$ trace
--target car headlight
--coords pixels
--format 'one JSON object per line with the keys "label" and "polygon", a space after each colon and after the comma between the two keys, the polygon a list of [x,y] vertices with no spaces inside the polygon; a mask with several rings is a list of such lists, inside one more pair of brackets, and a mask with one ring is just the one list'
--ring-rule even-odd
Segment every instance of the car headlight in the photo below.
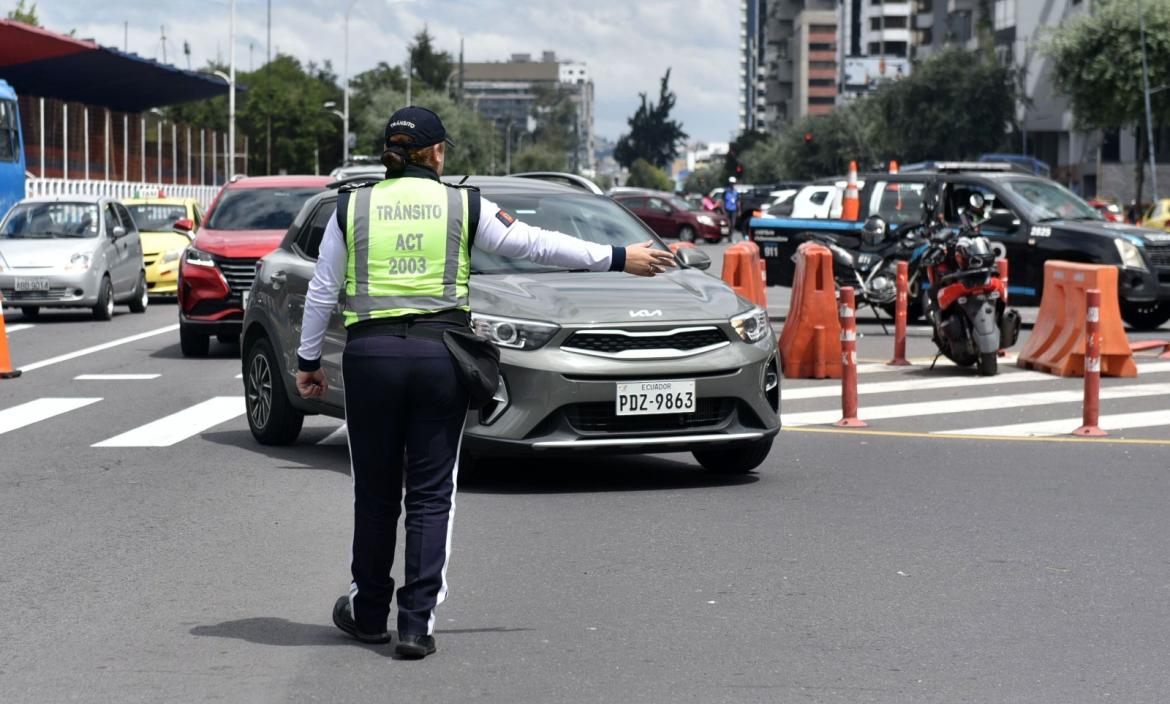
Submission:
{"label": "car headlight", "polygon": [[1122,266],[1145,270],[1147,270],[1147,266],[1139,248],[1133,243],[1125,239],[1117,238],[1114,242],[1122,262]]}
{"label": "car headlight", "polygon": [[699,223],[705,226],[713,226],[716,224],[714,219],[707,215],[698,215],[697,219]]}
{"label": "car headlight", "polygon": [[197,249],[193,247],[188,247],[184,250],[184,261],[189,264],[199,266],[215,267],[215,262],[211,254]]}
{"label": "car headlight", "polygon": [[500,317],[477,314],[472,314],[472,327],[475,333],[502,347],[525,350],[537,349],[548,343],[560,328],[554,324],[536,321]]}
{"label": "car headlight", "polygon": [[83,271],[88,270],[92,262],[92,254],[88,252],[79,252],[73,254],[70,258],[69,263],[65,268],[67,271],[72,270],[78,270]]}
{"label": "car headlight", "polygon": [[185,249],[179,248],[167,252],[162,259],[162,263],[167,263],[172,262],[178,260]]}
{"label": "car headlight", "polygon": [[767,311],[757,307],[734,317],[730,321],[732,326],[744,341],[750,343],[755,343],[764,339],[771,332]]}

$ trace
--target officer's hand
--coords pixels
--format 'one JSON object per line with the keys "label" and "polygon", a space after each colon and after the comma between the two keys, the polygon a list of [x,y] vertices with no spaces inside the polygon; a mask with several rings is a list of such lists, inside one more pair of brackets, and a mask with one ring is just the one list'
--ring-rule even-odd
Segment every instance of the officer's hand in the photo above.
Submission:
{"label": "officer's hand", "polygon": [[328,387],[328,384],[324,372],[319,369],[311,372],[298,371],[296,377],[296,385],[301,397],[307,399],[318,398],[324,395]]}
{"label": "officer's hand", "polygon": [[676,266],[674,255],[670,252],[654,248],[652,240],[636,245],[631,245],[626,248],[625,272],[641,276],[654,276]]}

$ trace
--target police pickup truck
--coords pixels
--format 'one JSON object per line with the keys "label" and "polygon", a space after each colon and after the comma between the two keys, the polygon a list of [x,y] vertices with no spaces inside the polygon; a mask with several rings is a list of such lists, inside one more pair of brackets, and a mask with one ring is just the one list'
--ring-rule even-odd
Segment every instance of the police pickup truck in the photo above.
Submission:
{"label": "police pickup truck", "polygon": [[904,174],[866,173],[860,195],[860,219],[856,221],[754,217],[749,224],[749,237],[757,242],[767,266],[769,284],[792,285],[794,265],[792,259],[797,247],[817,233],[834,234],[845,247],[857,247],[864,218],[877,214],[887,221],[892,236],[922,221],[924,203],[937,195],[941,218],[956,228],[960,223],[958,209],[967,205],[973,193],[982,195],[986,204],[981,231],[1010,263],[1009,290],[1014,304],[1037,305],[1042,293],[1044,263],[1051,259],[1118,266],[1122,318],[1135,329],[1153,329],[1170,320],[1170,233],[1107,221],[1090,205],[1054,181],[1014,171],[1008,165],[973,163],[938,163],[934,170]]}

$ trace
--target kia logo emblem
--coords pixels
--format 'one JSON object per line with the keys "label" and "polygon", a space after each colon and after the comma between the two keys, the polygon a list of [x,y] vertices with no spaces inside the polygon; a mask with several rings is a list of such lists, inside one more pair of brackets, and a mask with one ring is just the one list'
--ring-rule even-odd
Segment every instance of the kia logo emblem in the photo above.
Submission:
{"label": "kia logo emblem", "polygon": [[636,311],[629,311],[629,316],[636,318],[660,317],[663,315],[662,311],[658,309],[654,310],[641,309]]}

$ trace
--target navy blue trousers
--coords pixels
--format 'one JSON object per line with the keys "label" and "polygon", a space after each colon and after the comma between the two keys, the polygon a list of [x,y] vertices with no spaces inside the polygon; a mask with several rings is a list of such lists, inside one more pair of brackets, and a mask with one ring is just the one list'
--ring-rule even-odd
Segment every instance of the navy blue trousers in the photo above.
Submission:
{"label": "navy blue trousers", "polygon": [[381,335],[352,339],[345,348],[343,360],[347,423],[354,485],[354,534],[352,549],[350,598],[357,624],[364,633],[385,632],[395,583],[390,574],[394,559],[397,524],[403,505],[402,490],[405,478],[405,517],[404,582],[398,591],[398,631],[405,634],[432,634],[434,625],[434,610],[447,596],[446,572],[450,551],[459,446],[469,400],[445,345],[437,341]]}

